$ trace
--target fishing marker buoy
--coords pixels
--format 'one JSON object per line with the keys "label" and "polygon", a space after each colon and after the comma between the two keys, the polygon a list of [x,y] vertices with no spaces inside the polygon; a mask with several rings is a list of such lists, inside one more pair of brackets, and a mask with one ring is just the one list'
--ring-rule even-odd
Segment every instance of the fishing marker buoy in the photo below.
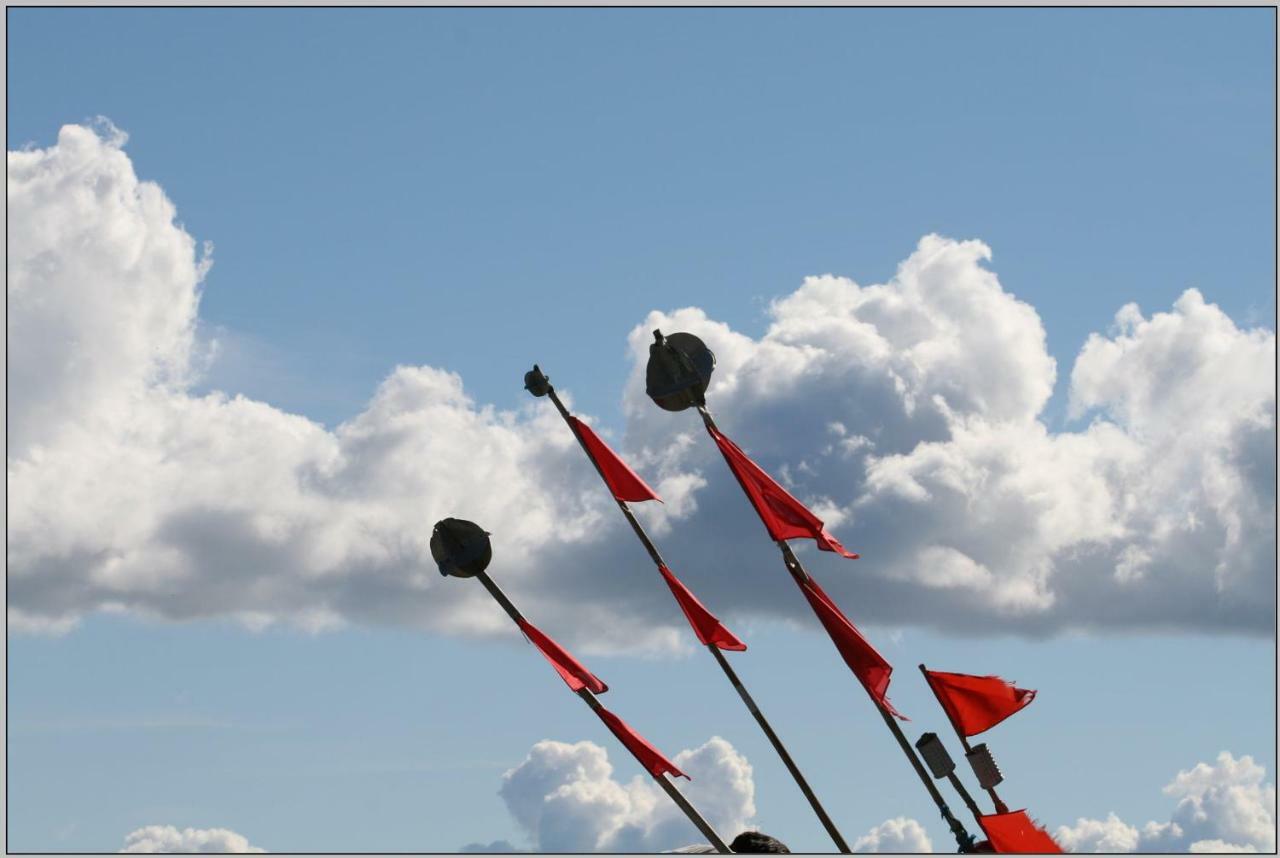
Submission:
{"label": "fishing marker buoy", "polygon": [[489,534],[473,522],[455,518],[447,518],[435,523],[430,541],[430,551],[443,576],[472,577],[485,571],[492,558],[492,548]]}
{"label": "fishing marker buoy", "polygon": [[681,332],[666,336],[655,329],[655,342],[650,345],[650,354],[646,369],[646,393],[659,407],[669,411],[681,411],[693,406],[705,405],[704,395],[715,366],[715,354],[695,335]]}

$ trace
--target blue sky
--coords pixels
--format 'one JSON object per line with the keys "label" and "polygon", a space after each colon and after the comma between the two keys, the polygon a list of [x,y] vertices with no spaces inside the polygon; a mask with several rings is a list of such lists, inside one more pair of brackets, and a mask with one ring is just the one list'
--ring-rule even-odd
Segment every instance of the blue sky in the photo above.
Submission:
{"label": "blue sky", "polygon": [[1266,10],[1185,10],[491,11],[16,10],[11,14],[9,146],[49,143],[60,124],[105,115],[131,135],[130,154],[175,199],[187,230],[219,248],[200,316],[249,340],[256,363],[225,383],[330,423],[350,416],[395,361],[466,370],[467,387],[482,400],[510,406],[524,395],[510,380],[535,355],[550,366],[601,356],[573,387],[588,412],[608,415],[624,375],[619,340],[647,310],[696,304],[745,332],[760,332],[764,305],[810,274],[831,272],[880,283],[926,232],[982,239],[992,247],[1002,280],[1047,318],[1050,353],[1065,361],[1127,301],[1164,309],[1188,286],[1203,286],[1234,319],[1264,323],[1273,316],[1272,42]]}
{"label": "blue sky", "polygon": [[[927,233],[987,243],[1002,288],[1036,308],[1058,376],[1042,420],[1051,431],[1084,429],[1065,412],[1071,367],[1090,333],[1108,334],[1122,304],[1164,313],[1192,286],[1242,329],[1275,328],[1274,10],[45,10],[9,11],[8,149],[52,147],[62,126],[104,116],[130,135],[125,150],[139,177],[162,186],[187,233],[216,247],[199,310],[199,334],[223,348],[193,392],[237,392],[333,428],[359,414],[397,364],[457,371],[474,401],[510,410],[528,404],[519,377],[535,360],[620,439],[630,333],[652,311],[694,306],[753,339],[766,334],[769,302],[794,292],[808,274],[884,284]],[[66,635],[9,637],[9,843],[14,850],[113,850],[144,824],[232,828],[268,850],[451,850],[471,841],[528,841],[497,795],[503,776],[542,738],[604,744],[622,781],[639,771],[529,651],[512,643],[374,621],[316,635],[283,626],[255,633],[222,617],[163,622],[130,611],[92,614]],[[1225,750],[1255,758],[1275,781],[1275,637],[1263,629],[1191,631],[1180,620],[1028,637],[881,618],[867,629],[898,669],[891,696],[913,719],[908,734],[945,727],[913,666],[1002,674],[1041,691],[1035,705],[990,734],[1014,806],[1027,805],[1051,827],[1115,812],[1132,825],[1169,820],[1174,801],[1160,791],[1176,774]],[[850,840],[895,815],[921,820],[939,849],[949,843],[926,799],[827,642],[808,627],[743,612],[749,652],[734,661]],[[757,824],[800,849],[827,849],[822,832],[732,694],[697,652],[685,657],[602,655],[589,662],[613,687],[610,705],[670,754],[722,734],[755,766]],[[825,555],[811,560],[816,575],[845,572]],[[628,534],[613,530],[613,548],[634,553]]]}

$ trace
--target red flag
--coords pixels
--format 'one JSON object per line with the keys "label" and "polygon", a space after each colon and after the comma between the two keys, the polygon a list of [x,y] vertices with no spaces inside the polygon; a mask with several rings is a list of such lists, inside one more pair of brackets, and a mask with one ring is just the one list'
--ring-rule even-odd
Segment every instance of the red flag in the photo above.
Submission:
{"label": "red flag", "polygon": [[909,720],[891,705],[886,696],[893,668],[870,643],[810,576],[801,585],[801,589],[847,664],[873,699],[888,712],[902,720]]}
{"label": "red flag", "polygon": [[1046,831],[1031,820],[1024,809],[1005,813],[993,814],[979,817],[979,821],[996,853],[1055,854],[1064,852]]}
{"label": "red flag", "polygon": [[608,691],[607,685],[595,676],[566,650],[555,641],[522,617],[518,622],[521,629],[533,645],[537,647],[571,689],[576,692],[585,687],[597,695]]}
{"label": "red flag", "polygon": [[700,642],[705,645],[712,644],[723,650],[742,651],[747,649],[746,645],[724,626],[665,565],[659,565],[659,569],[693,629]]}
{"label": "red flag", "polygon": [[584,442],[592,458],[603,472],[604,478],[614,497],[622,501],[632,501],[661,500],[657,493],[638,475],[585,423],[574,416],[570,416],[569,421]]}
{"label": "red flag", "polygon": [[967,738],[984,732],[1026,706],[1036,697],[1036,691],[1018,688],[997,676],[979,676],[924,670],[926,679],[957,731]]}
{"label": "red flag", "polygon": [[627,748],[643,767],[657,778],[666,771],[675,776],[689,778],[639,734],[616,715],[601,705],[594,710],[614,734]]}
{"label": "red flag", "polygon": [[713,428],[710,431],[726,460],[774,540],[801,538],[814,538],[820,549],[834,552],[851,559],[857,559],[858,555],[848,551],[825,528],[824,523],[758,466],[730,439]]}

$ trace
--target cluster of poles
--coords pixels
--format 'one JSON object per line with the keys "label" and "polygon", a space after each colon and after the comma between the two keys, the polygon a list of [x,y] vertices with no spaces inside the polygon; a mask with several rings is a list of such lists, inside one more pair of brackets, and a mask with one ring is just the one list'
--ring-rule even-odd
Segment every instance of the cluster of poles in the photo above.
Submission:
{"label": "cluster of poles", "polygon": [[[976,779],[996,808],[985,814],[956,773],[956,765],[936,733],[924,733],[913,747],[898,722],[906,719],[889,702],[886,695],[892,667],[812,578],[788,543],[788,539],[813,538],[820,549],[856,560],[826,529],[822,521],[785,490],[718,429],[704,397],[715,365],[714,354],[693,334],[656,332],[646,371],[646,392],[658,407],[674,412],[694,409],[780,551],[783,563],[852,672],[858,679],[954,837],[959,852],[1051,853],[1062,850],[1023,810],[1010,811],[995,790],[1003,778],[985,744],[970,745],[969,740],[1030,703],[1036,692],[1014,687],[998,677],[921,670],[956,731]],[[628,504],[659,499],[657,493],[584,423],[569,412],[538,365],[525,375],[525,387],[532,395],[550,399],[596,469],[697,636],[762,731],[840,853],[852,851],[797,764],[724,654],[747,646],[721,623],[671,570]],[[597,699],[608,687],[566,650],[526,619],[486,572],[493,553],[488,533],[476,523],[451,517],[435,524],[430,551],[444,576],[476,577],[572,690],[597,715],[717,851],[731,853],[729,845],[675,785],[674,779],[688,776]],[[953,813],[935,781],[948,781],[986,836],[979,841]]]}

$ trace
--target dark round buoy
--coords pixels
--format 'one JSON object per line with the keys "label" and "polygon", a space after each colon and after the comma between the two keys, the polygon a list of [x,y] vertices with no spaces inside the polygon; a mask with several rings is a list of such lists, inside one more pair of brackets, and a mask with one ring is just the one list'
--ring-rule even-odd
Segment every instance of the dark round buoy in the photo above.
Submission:
{"label": "dark round buoy", "polygon": [[547,395],[551,388],[549,377],[542,373],[539,367],[535,364],[532,370],[526,373],[524,377],[524,386],[526,390],[536,397],[541,397]]}
{"label": "dark round buoy", "polygon": [[446,518],[435,524],[430,542],[431,553],[443,576],[472,577],[486,569],[492,558],[492,548],[489,534],[473,522],[454,518]]}
{"label": "dark round buoy", "polygon": [[696,335],[680,332],[664,337],[660,331],[654,331],[655,341],[650,347],[650,354],[646,370],[646,393],[660,407],[669,411],[680,411],[705,404],[704,395],[715,366],[715,355]]}

